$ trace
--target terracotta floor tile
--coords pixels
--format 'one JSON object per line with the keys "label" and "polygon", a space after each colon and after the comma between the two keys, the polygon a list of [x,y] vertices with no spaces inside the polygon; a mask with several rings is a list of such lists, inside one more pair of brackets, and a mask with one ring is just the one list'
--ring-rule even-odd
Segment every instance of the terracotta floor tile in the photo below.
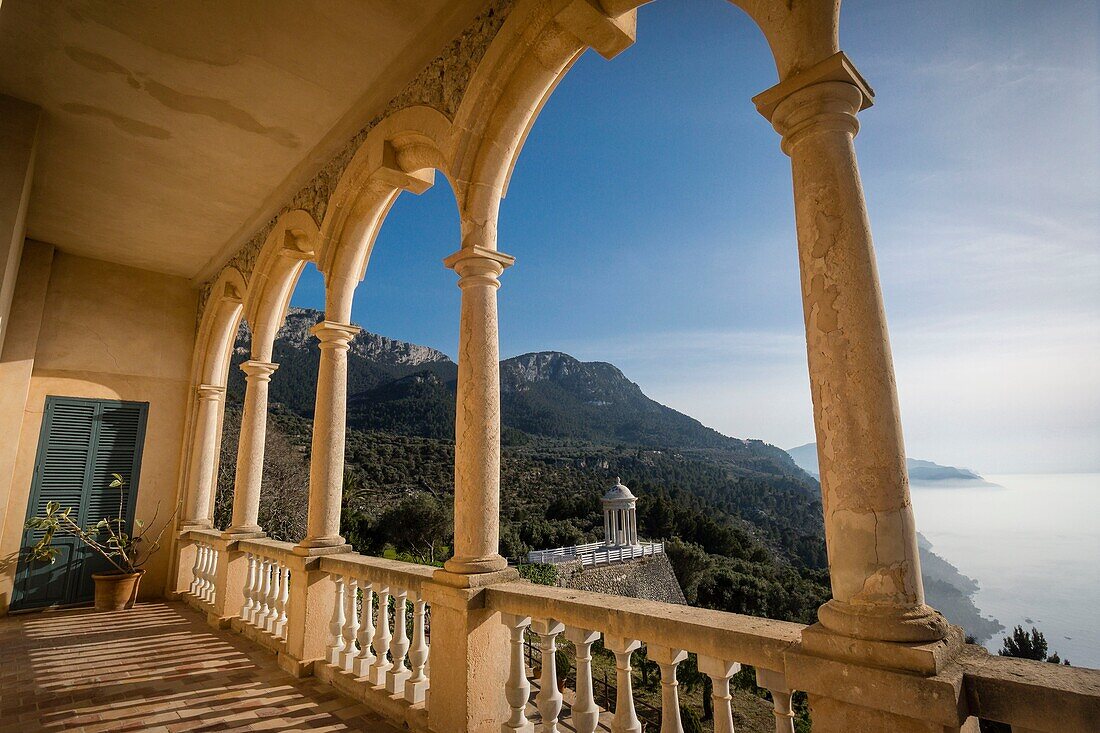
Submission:
{"label": "terracotta floor tile", "polygon": [[97,614],[85,609],[17,615],[0,620],[0,733],[34,733],[41,731],[104,733],[165,733],[231,731],[364,731],[368,733],[396,733],[399,729],[315,679],[296,680],[279,669],[273,655],[228,631],[212,630],[203,617],[179,603],[149,603],[119,614]]}

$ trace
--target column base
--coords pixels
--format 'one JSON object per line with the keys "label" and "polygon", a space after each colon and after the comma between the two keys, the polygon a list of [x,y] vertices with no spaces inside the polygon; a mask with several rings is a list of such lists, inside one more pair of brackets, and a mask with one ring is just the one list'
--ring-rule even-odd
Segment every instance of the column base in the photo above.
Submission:
{"label": "column base", "polygon": [[229,540],[258,539],[268,536],[258,525],[254,527],[229,528],[223,531],[221,535],[222,539]]}
{"label": "column base", "polygon": [[354,548],[349,544],[343,543],[335,545],[329,545],[313,546],[307,545],[303,543],[296,545],[292,548],[292,554],[305,557],[312,557],[326,555],[347,553],[354,552]]}
{"label": "column base", "polygon": [[470,558],[454,557],[444,563],[444,568],[449,572],[455,574],[476,574],[492,572],[503,570],[509,566],[507,560],[498,554],[494,554],[484,557]]}
{"label": "column base", "polygon": [[833,598],[818,609],[818,618],[822,626],[837,634],[858,639],[892,642],[913,643],[940,641],[947,636],[949,625],[945,618],[936,610],[924,604],[911,608],[902,608],[859,606],[840,602]]}
{"label": "column base", "polygon": [[214,528],[212,522],[195,520],[183,520],[179,526],[178,532],[184,532],[192,530],[209,530]]}
{"label": "column base", "polygon": [[940,673],[962,652],[964,645],[964,631],[959,627],[950,626],[944,639],[930,642],[914,642],[902,643],[860,639],[839,635],[818,623],[807,627],[801,632],[801,651],[820,657],[862,665],[910,672],[926,676],[932,676]]}
{"label": "column base", "polygon": [[441,585],[457,588],[477,588],[504,582],[509,582],[519,579],[519,572],[514,568],[507,567],[503,569],[490,572],[466,573],[458,573],[450,571],[445,564],[444,568],[434,572],[432,579]]}

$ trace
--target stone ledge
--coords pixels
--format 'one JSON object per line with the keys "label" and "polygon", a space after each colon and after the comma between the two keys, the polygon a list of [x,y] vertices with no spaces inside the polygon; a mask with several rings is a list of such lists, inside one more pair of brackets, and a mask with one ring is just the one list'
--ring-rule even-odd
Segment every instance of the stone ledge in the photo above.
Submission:
{"label": "stone ledge", "polygon": [[1035,661],[1009,658],[991,655],[979,647],[969,645],[958,661],[964,673],[965,696],[971,713],[987,719],[1008,723],[1017,728],[1054,733],[1092,733],[1100,723],[1100,671]]}
{"label": "stone ledge", "polygon": [[859,639],[838,635],[826,629],[818,622],[802,630],[802,652],[832,660],[885,669],[910,672],[927,676],[932,676],[943,670],[962,651],[964,634],[960,628],[951,626],[946,639],[934,642],[916,643],[885,642]]}

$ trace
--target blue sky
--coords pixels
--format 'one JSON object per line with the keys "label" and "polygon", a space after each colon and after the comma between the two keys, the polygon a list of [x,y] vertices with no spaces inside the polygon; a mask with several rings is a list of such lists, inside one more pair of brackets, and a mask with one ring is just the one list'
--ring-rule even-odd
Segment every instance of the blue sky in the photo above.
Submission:
{"label": "blue sky", "polygon": [[[840,44],[876,89],[876,105],[863,113],[857,145],[885,293],[909,455],[987,472],[1100,471],[1100,10],[1095,2],[909,2],[845,0]],[[500,247],[517,258],[500,291],[502,355],[549,349],[616,364],[651,396],[733,436],[760,438],[787,448],[813,439],[798,278],[789,164],[770,125],[755,112],[749,99],[777,80],[765,42],[747,17],[724,0],[665,0],[640,9],[637,44],[609,63],[590,51],[579,61],[548,102],[525,145],[501,211]],[[354,318],[368,330],[456,352],[459,298],[455,275],[440,264],[459,244],[457,213],[447,182],[440,176],[429,193],[401,196],[380,233],[366,278],[357,292]],[[294,304],[320,308],[324,294],[316,271],[306,274],[295,293]]]}

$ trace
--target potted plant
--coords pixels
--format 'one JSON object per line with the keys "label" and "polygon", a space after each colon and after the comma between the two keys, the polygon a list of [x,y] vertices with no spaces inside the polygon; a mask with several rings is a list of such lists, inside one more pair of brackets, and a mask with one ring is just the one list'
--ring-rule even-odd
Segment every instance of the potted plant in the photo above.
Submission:
{"label": "potted plant", "polygon": [[121,475],[114,473],[109,487],[119,489],[119,509],[117,517],[104,518],[83,528],[71,516],[74,507],[62,508],[59,501],[47,502],[45,515],[29,518],[25,528],[45,531],[39,541],[26,552],[30,560],[54,562],[61,550],[51,545],[54,536],[59,533],[77,538],[113,566],[113,570],[92,574],[95,585],[95,609],[101,611],[115,611],[132,608],[136,600],[145,563],[159,550],[162,537],[179,507],[167,518],[151,543],[146,541],[145,536],[156,520],[156,511],[148,529],[140,519],[134,522],[135,531],[127,534],[123,515],[125,482]]}

